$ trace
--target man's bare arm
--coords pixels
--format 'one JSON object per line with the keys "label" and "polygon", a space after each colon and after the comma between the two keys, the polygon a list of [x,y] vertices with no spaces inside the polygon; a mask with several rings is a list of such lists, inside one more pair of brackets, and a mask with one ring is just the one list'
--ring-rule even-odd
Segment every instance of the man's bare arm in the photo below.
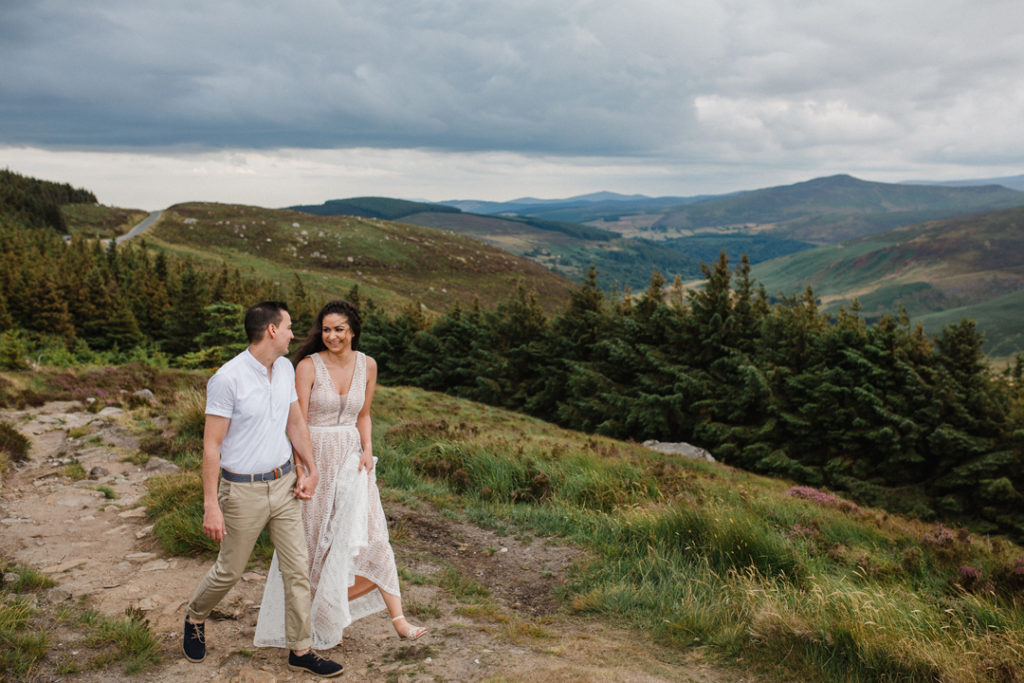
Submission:
{"label": "man's bare arm", "polygon": [[310,499],[315,491],[319,476],[312,454],[312,447],[308,427],[299,402],[295,400],[290,406],[286,429],[296,460],[297,481],[294,496],[303,499]]}
{"label": "man's bare arm", "polygon": [[212,540],[220,542],[225,534],[225,524],[217,496],[220,476],[220,449],[228,429],[230,418],[207,414],[204,428],[203,447],[203,456],[201,472],[204,497],[204,508],[203,531]]}

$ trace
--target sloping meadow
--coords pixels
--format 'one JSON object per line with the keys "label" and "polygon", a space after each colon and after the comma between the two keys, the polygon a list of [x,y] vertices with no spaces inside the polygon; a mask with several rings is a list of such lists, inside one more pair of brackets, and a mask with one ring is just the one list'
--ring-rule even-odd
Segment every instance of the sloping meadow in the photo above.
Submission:
{"label": "sloping meadow", "polygon": [[[1006,541],[906,519],[856,505],[829,492],[747,474],[727,467],[664,455],[630,443],[573,432],[512,412],[417,389],[379,387],[374,406],[375,443],[380,483],[387,500],[426,501],[448,514],[499,531],[557,538],[584,548],[586,560],[575,566],[562,596],[566,610],[627,623],[680,650],[694,648],[792,679],[872,680],[1014,681],[1024,676],[1024,550]],[[198,467],[197,400],[177,414],[179,455],[194,471],[155,480],[149,502],[161,538],[174,553],[211,552],[191,525],[201,524]]]}

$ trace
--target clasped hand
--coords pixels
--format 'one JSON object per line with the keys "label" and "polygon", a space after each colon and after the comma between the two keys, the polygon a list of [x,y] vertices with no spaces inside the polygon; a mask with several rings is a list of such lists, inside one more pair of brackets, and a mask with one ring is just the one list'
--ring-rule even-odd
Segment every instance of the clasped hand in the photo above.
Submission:
{"label": "clasped hand", "polygon": [[304,466],[296,466],[297,482],[292,494],[297,498],[304,500],[308,500],[312,498],[318,482],[318,471],[307,472]]}

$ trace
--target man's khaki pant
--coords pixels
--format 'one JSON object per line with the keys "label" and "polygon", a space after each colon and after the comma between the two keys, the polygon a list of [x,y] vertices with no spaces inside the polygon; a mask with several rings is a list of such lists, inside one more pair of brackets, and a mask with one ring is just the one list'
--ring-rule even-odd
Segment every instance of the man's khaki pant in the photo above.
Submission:
{"label": "man's khaki pant", "polygon": [[300,501],[291,494],[296,482],[296,474],[292,472],[278,479],[264,482],[238,483],[220,479],[218,499],[227,529],[216,562],[201,581],[186,609],[194,620],[204,620],[218,603],[238,581],[243,573],[260,532],[269,525],[269,533],[276,552],[284,584],[286,613],[285,630],[287,644],[290,649],[300,651],[311,648],[310,619],[310,589],[307,553]]}

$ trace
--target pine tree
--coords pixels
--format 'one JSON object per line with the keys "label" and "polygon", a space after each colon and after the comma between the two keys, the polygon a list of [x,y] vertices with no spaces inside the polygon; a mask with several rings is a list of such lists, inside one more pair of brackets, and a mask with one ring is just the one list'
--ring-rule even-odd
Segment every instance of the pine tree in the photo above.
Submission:
{"label": "pine tree", "polygon": [[173,355],[180,355],[196,350],[198,345],[195,340],[208,328],[204,308],[208,303],[206,291],[200,275],[195,269],[190,261],[186,261],[179,268],[179,273],[173,291],[170,310],[164,330],[162,348]]}

